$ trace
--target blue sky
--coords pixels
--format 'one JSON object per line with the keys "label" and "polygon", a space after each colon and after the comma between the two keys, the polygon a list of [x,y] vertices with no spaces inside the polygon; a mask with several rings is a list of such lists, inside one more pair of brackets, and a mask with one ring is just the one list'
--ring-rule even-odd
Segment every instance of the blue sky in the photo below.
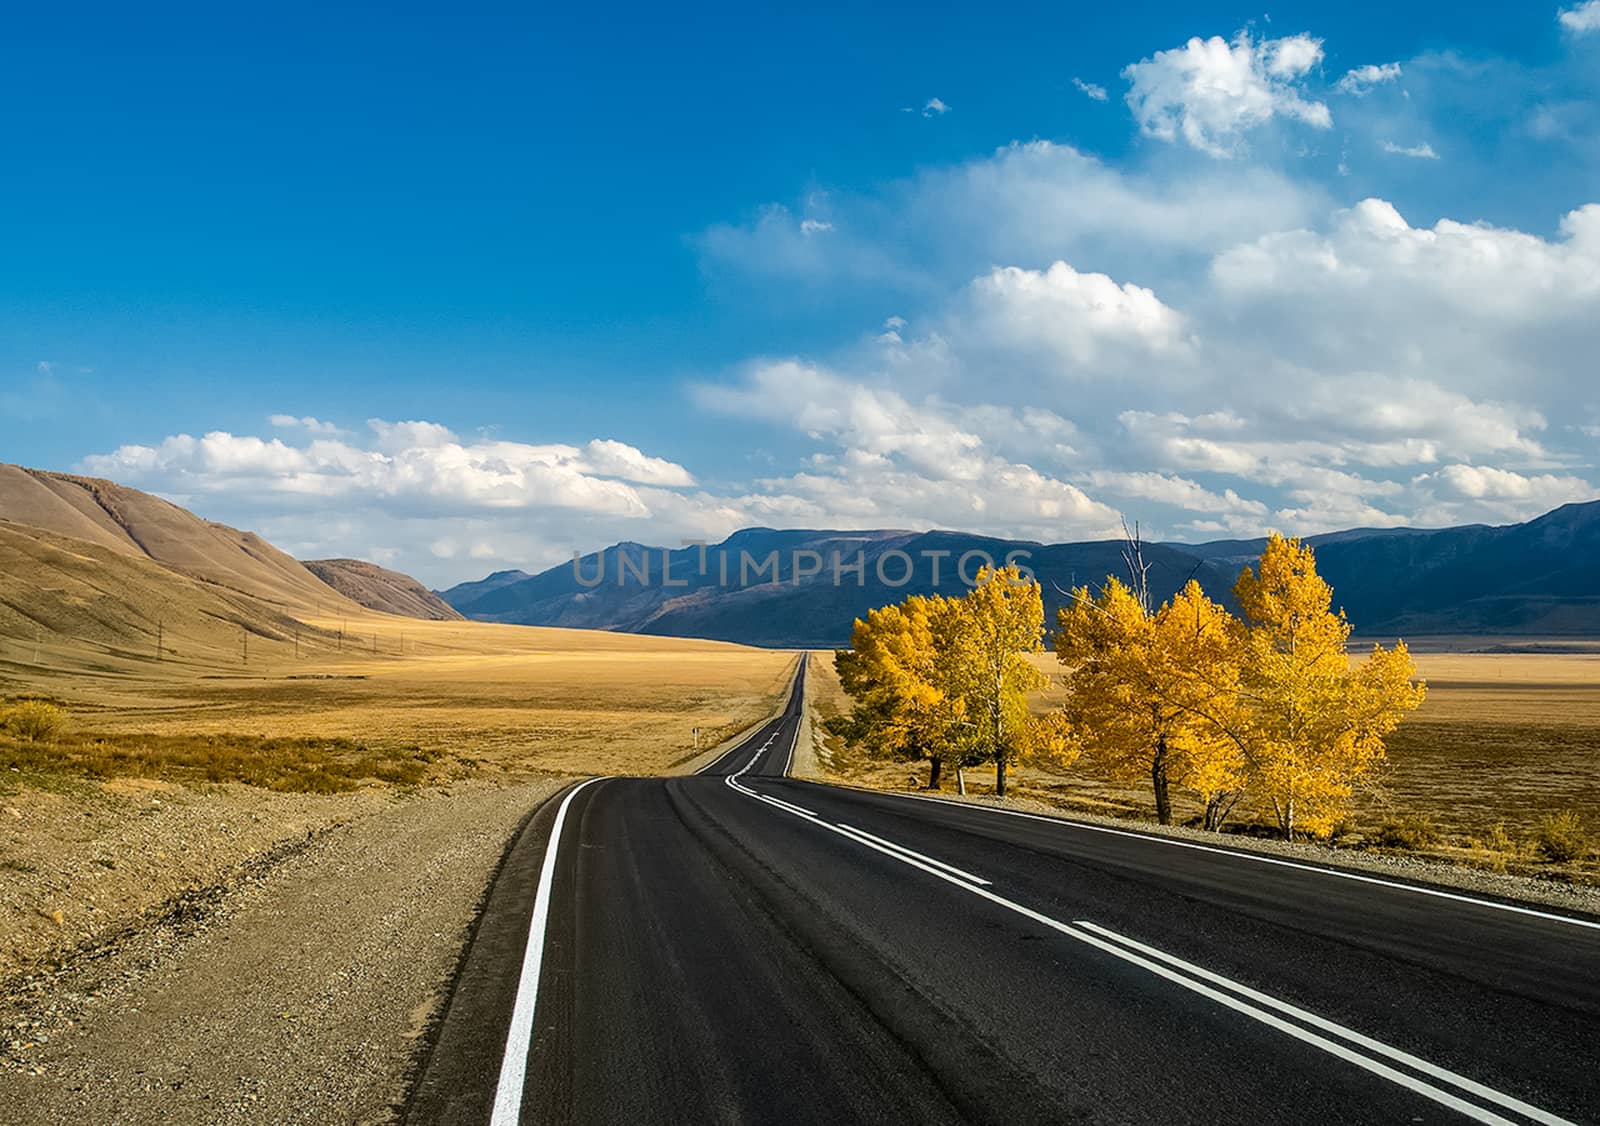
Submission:
{"label": "blue sky", "polygon": [[957,527],[1055,540],[1102,534],[1125,512],[1177,539],[1372,524],[1512,520],[1594,494],[1600,392],[1591,391],[1600,297],[1600,163],[1600,4],[1572,5],[1145,5],[1136,13],[1069,6],[752,9],[393,7],[41,6],[12,16],[0,52],[7,173],[0,183],[0,459],[110,475],[267,534],[298,554],[365,554],[442,584],[509,564],[533,567],[619,537],[666,543],[752,524]]}

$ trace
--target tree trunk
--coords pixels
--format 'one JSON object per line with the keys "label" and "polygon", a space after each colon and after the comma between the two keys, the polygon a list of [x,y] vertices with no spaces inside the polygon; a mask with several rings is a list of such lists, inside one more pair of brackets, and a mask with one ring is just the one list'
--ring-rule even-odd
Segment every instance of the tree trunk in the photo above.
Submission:
{"label": "tree trunk", "polygon": [[1172,822],[1171,804],[1167,771],[1167,743],[1165,735],[1158,737],[1155,756],[1152,761],[1151,774],[1158,824],[1169,826]]}
{"label": "tree trunk", "polygon": [[1206,831],[1219,832],[1231,809],[1231,794],[1220,794],[1212,797],[1208,802],[1205,810],[1203,827]]}
{"label": "tree trunk", "polygon": [[930,775],[927,789],[935,791],[940,789],[943,760],[936,756],[931,759]]}
{"label": "tree trunk", "polygon": [[957,771],[958,792],[960,796],[966,796],[967,792],[965,787],[964,772],[962,767],[958,764]]}
{"label": "tree trunk", "polygon": [[1294,802],[1292,798],[1285,803],[1282,824],[1286,840],[1293,841],[1294,837]]}
{"label": "tree trunk", "polygon": [[1007,764],[1006,757],[1002,755],[996,757],[996,778],[995,791],[997,798],[1004,799],[1006,795],[1007,781]]}

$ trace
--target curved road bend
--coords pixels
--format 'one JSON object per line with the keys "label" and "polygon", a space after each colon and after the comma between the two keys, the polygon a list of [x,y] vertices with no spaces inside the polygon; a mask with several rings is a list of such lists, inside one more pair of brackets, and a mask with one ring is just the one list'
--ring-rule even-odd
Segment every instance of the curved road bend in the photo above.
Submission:
{"label": "curved road bend", "polygon": [[863,793],[784,778],[799,724],[799,681],[787,710],[696,777],[592,780],[547,803],[531,821],[496,880],[407,1113],[414,1123],[1281,1123],[1600,1122],[1600,923],[1136,833],[901,796]]}

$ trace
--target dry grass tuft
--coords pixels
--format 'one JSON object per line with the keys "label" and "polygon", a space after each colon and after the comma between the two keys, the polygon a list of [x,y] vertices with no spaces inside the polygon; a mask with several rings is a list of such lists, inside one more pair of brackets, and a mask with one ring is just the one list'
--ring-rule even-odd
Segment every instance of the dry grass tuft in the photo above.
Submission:
{"label": "dry grass tuft", "polygon": [[1385,820],[1371,837],[1369,843],[1378,847],[1405,850],[1414,850],[1428,848],[1442,843],[1443,837],[1430,817],[1424,815],[1402,818],[1393,818]]}
{"label": "dry grass tuft", "polygon": [[53,743],[66,732],[69,720],[67,709],[43,700],[24,699],[0,711],[0,733],[19,741],[31,743]]}
{"label": "dry grass tuft", "polygon": [[1591,851],[1592,842],[1581,820],[1574,811],[1566,810],[1544,816],[1541,820],[1535,840],[1536,849],[1549,860],[1560,863],[1570,863],[1586,858]]}

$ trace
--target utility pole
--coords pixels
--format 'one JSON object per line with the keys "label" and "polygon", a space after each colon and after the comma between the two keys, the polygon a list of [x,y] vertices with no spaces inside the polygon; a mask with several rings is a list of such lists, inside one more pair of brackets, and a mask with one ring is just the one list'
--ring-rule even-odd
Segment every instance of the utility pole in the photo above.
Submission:
{"label": "utility pole", "polygon": [[162,620],[158,618],[157,628],[156,659],[159,663],[163,658],[163,628],[164,624]]}

